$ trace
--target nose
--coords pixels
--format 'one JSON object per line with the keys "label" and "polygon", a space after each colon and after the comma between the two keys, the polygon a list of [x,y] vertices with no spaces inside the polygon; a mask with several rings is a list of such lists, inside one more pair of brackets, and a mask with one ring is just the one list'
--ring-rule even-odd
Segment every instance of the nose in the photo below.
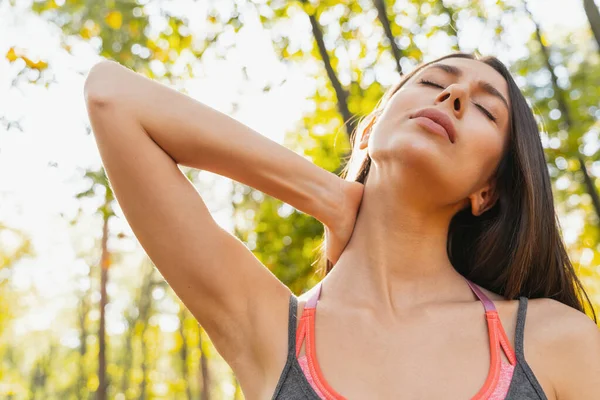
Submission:
{"label": "nose", "polygon": [[446,86],[446,89],[441,92],[436,99],[436,105],[443,102],[449,105],[454,114],[457,118],[461,118],[465,111],[466,107],[468,103],[468,90],[464,87],[466,86],[456,83]]}

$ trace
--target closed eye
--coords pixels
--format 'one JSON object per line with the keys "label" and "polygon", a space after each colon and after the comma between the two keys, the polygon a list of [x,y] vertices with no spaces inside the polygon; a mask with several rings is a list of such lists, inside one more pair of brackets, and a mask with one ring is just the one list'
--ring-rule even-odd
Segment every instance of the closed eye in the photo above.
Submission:
{"label": "closed eye", "polygon": [[[474,104],[491,120],[496,123],[497,119],[491,112],[490,112],[485,108],[479,104],[477,103],[472,103]],[[441,89],[445,89],[444,87],[434,82],[425,79],[421,79],[418,83],[439,88]]]}

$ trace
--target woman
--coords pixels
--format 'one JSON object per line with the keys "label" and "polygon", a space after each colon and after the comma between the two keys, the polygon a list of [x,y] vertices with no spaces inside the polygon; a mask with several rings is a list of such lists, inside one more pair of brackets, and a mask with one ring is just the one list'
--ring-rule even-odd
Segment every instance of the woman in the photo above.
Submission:
{"label": "woman", "polygon": [[[172,288],[206,330],[217,349],[236,374],[247,399],[600,399],[600,331],[585,311],[582,292],[559,235],[549,178],[535,120],[526,102],[506,68],[495,57],[480,58],[464,54],[453,54],[419,66],[386,93],[377,109],[365,119],[353,137],[353,154],[343,179],[324,170],[233,119],[174,90],[107,60],[92,67],[85,83],[86,104],[102,160],[118,202],[139,241]],[[327,277],[309,291],[296,298],[239,240],[216,225],[196,191],[179,169],[178,164],[219,173],[271,195],[320,220],[326,228]]]}

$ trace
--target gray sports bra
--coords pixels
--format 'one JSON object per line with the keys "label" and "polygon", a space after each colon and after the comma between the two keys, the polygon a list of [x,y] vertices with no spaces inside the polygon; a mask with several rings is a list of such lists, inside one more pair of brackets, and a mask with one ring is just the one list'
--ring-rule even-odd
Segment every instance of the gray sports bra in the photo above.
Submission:
{"label": "gray sports bra", "polygon": [[[291,293],[289,304],[288,339],[288,348],[287,361],[284,367],[273,395],[272,400],[318,400],[323,399],[309,382],[298,359],[297,354],[298,347],[296,337],[297,306],[298,302],[297,297]],[[524,327],[528,301],[527,297],[520,297],[515,335],[515,345],[514,354],[516,361],[512,377],[504,400],[547,400],[545,393],[525,359],[523,345]],[[315,307],[320,291],[320,287],[316,289],[316,294],[306,303],[305,309]],[[492,303],[474,284],[471,288],[483,302],[482,294],[486,301]],[[340,397],[325,397],[329,399]]]}

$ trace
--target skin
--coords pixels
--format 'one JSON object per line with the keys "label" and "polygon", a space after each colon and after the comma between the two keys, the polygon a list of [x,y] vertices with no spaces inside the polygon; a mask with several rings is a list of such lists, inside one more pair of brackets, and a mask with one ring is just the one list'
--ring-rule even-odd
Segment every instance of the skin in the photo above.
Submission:
{"label": "skin", "polygon": [[[365,185],[349,182],[323,170],[293,152],[274,143],[224,114],[113,62],[102,62],[92,68],[83,88],[90,120],[106,173],[121,208],[141,245],[176,294],[207,332],[212,342],[239,379],[246,399],[270,399],[286,362],[289,291],[241,242],[217,225],[197,192],[177,166],[183,165],[224,175],[275,196],[324,223],[328,237],[327,253],[337,264],[325,279],[316,319],[316,344],[319,364],[331,387],[353,399],[391,398],[422,399],[430,398],[463,399],[473,396],[484,383],[489,367],[489,345],[482,305],[450,264],[445,251],[448,221],[455,212],[469,205],[478,216],[494,203],[494,182],[489,179],[507,141],[507,115],[502,102],[478,89],[475,80],[486,80],[508,99],[504,79],[490,67],[474,60],[448,59],[442,62],[462,69],[460,78],[438,70],[424,70],[394,95],[380,119],[357,143],[356,151],[368,151],[374,162]],[[600,333],[588,316],[550,299],[535,299],[529,303],[525,333],[525,356],[550,399],[595,399],[600,391]],[[455,144],[419,126],[408,116],[425,107],[437,107],[453,119],[458,135]],[[504,327],[512,344],[517,304],[485,290],[495,302]],[[487,107],[499,120],[490,121],[472,101]],[[443,87],[426,86],[417,80],[425,76]],[[310,292],[299,297],[298,317]]]}
{"label": "skin", "polygon": [[[479,215],[494,204],[493,183],[489,178],[500,159],[508,136],[508,112],[500,100],[477,90],[476,80],[490,81],[507,99],[508,95],[505,81],[494,69],[482,63],[464,59],[448,59],[443,64],[455,65],[465,72],[464,77],[458,79],[440,70],[429,68],[416,75],[392,97],[380,119],[360,140],[358,149],[370,151],[372,166],[366,181],[362,201],[351,238],[332,272],[327,277],[322,287],[344,303],[351,302],[378,310],[379,318],[395,320],[395,314],[409,311],[428,303],[470,299],[471,295],[462,277],[453,268],[446,251],[447,231],[450,220],[456,212],[470,204],[475,215]],[[455,143],[424,129],[409,118],[415,111],[433,106],[450,116],[458,134]],[[497,122],[490,121],[473,103],[483,104],[499,118]],[[420,79],[427,79],[445,86],[445,90],[418,83]],[[360,287],[360,295],[354,292]]]}
{"label": "skin", "polygon": [[[372,162],[352,234],[333,270],[324,278],[316,325],[316,342],[320,367],[329,384],[340,393],[352,394],[352,399],[391,398],[402,392],[404,398],[442,398],[465,399],[475,394],[485,381],[489,364],[487,332],[481,304],[451,264],[446,252],[447,228],[453,215],[470,203],[474,215],[480,215],[495,204],[494,181],[489,178],[501,157],[508,140],[509,110],[500,99],[479,89],[477,80],[489,81],[510,103],[506,82],[492,67],[478,61],[452,58],[442,61],[463,71],[461,78],[430,67],[411,78],[391,99],[381,117],[357,144],[358,150],[368,151]],[[598,360],[584,354],[582,341],[595,350],[600,349],[597,328],[585,315],[553,300],[536,299],[529,302],[525,334],[525,356],[549,399],[590,398],[599,391],[592,374],[582,364],[582,359],[588,359],[593,371],[598,371]],[[436,107],[451,117],[458,133],[454,143],[423,128],[409,118],[412,113],[425,107]],[[504,327],[513,345],[518,302],[505,300],[497,294],[483,290],[496,304]],[[494,122],[472,102],[480,104],[497,118]],[[443,88],[420,83],[421,78],[437,83]],[[308,293],[301,297],[300,316]],[[349,202],[357,203],[350,193]]]}

